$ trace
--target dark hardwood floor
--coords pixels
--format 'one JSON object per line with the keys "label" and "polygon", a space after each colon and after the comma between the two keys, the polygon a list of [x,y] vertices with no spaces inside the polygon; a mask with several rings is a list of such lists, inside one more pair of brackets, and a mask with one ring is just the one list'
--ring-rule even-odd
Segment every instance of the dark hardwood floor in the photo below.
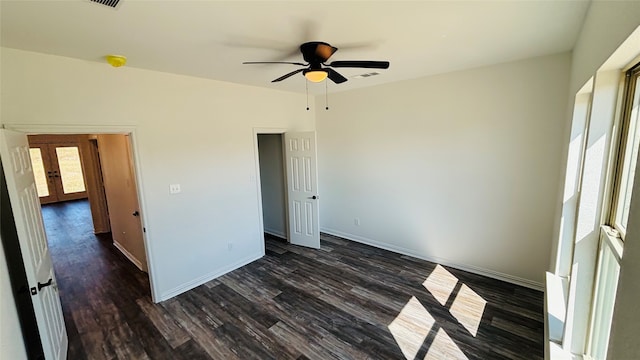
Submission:
{"label": "dark hardwood floor", "polygon": [[322,250],[313,250],[292,246],[273,238],[266,238],[267,255],[259,260],[161,304],[151,303],[148,276],[140,271],[113,247],[109,236],[95,236],[92,232],[88,203],[84,200],[43,206],[43,213],[59,287],[70,344],[69,359],[433,359],[543,359],[543,296],[540,292],[326,235],[322,235]]}

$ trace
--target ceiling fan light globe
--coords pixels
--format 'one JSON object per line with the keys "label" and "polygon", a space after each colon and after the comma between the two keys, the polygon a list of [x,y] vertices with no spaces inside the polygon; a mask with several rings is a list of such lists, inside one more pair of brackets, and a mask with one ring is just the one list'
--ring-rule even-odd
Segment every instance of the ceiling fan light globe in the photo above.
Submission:
{"label": "ceiling fan light globe", "polygon": [[304,75],[309,81],[318,83],[323,81],[328,77],[328,73],[326,71],[320,70],[316,70],[312,71],[307,71]]}

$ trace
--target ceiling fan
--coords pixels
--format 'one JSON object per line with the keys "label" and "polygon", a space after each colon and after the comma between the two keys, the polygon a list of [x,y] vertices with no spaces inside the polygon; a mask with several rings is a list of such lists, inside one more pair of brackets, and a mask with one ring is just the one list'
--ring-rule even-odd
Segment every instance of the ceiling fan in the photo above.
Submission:
{"label": "ceiling fan", "polygon": [[310,81],[315,82],[320,82],[328,78],[338,85],[349,80],[332,68],[361,68],[386,69],[390,66],[388,61],[364,61],[354,60],[326,62],[338,49],[325,42],[312,41],[304,43],[300,46],[300,50],[306,63],[274,61],[266,62],[243,62],[243,64],[288,64],[301,66],[305,67],[293,71],[271,81],[274,82],[279,82],[288,78],[296,74],[301,73]]}

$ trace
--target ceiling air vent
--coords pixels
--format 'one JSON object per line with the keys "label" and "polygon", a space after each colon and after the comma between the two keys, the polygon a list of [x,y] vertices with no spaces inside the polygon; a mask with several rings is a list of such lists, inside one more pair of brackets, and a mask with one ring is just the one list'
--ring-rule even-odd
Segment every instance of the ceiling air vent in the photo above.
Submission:
{"label": "ceiling air vent", "polygon": [[380,75],[380,73],[376,72],[369,72],[371,73],[366,73],[358,75],[352,76],[352,78],[365,78],[373,76]]}
{"label": "ceiling air vent", "polygon": [[114,8],[117,6],[120,1],[121,0],[90,0],[90,1],[104,5]]}

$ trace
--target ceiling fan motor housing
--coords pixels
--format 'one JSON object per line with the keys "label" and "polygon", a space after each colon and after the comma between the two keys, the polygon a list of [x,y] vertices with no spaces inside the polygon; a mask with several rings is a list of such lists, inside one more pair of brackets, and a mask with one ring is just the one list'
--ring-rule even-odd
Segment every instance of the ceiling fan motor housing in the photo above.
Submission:
{"label": "ceiling fan motor housing", "polygon": [[304,60],[310,64],[312,68],[321,68],[321,64],[327,61],[338,49],[325,42],[316,42],[310,42],[304,43],[300,46],[300,50],[303,55]]}

